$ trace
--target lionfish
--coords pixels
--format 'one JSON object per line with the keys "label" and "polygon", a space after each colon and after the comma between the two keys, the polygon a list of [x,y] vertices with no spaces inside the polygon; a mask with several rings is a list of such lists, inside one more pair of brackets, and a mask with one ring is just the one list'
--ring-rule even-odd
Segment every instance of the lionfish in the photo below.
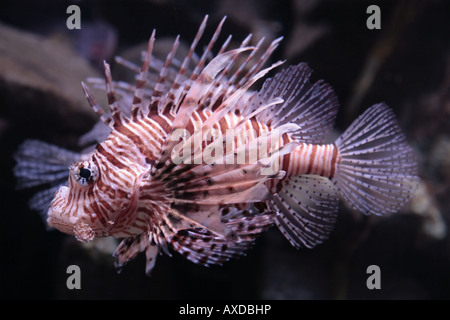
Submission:
{"label": "lionfish", "polygon": [[[235,49],[227,50],[231,37],[227,38],[215,57],[211,50],[219,36],[225,17],[220,23],[200,58],[194,52],[206,28],[206,15],[183,61],[174,58],[179,42],[178,36],[164,62],[152,56],[155,39],[155,29],[150,37],[141,68],[123,59],[119,61],[136,72],[136,87],[112,80],[109,64],[104,64],[109,110],[105,111],[97,104],[87,85],[81,84],[89,103],[101,121],[84,139],[98,140],[96,146],[80,154],[38,141],[25,141],[17,154],[16,174],[24,187],[53,182],[52,188],[34,198],[34,207],[45,208],[45,197],[56,191],[47,213],[48,225],[85,242],[101,237],[111,236],[122,239],[114,254],[118,269],[141,252],[146,254],[146,274],[151,273],[158,253],[176,251],[194,263],[206,266],[220,264],[245,253],[260,233],[275,225],[293,246],[312,248],[328,238],[337,219],[339,199],[363,214],[385,215],[395,213],[412,197],[418,182],[416,158],[399,126],[392,110],[383,103],[370,107],[333,143],[324,143],[337,114],[338,102],[332,88],[322,81],[310,82],[311,69],[304,63],[288,67],[265,81],[260,90],[252,90],[253,84],[283,62],[264,67],[281,40],[277,39],[263,49],[263,38],[254,46],[249,46],[251,34]],[[59,185],[68,175],[68,185]],[[118,100],[116,91],[123,97]]]}

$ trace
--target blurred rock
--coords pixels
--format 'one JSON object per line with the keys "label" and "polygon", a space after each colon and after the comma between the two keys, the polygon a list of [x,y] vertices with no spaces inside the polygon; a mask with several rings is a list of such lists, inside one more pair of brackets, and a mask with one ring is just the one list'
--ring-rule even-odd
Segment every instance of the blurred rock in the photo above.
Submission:
{"label": "blurred rock", "polygon": [[[251,44],[256,44],[260,39],[264,37],[268,43],[269,43],[279,36],[279,34],[282,28],[282,24],[278,21],[270,19],[264,18],[266,6],[262,5],[260,0],[249,0],[245,1],[237,0],[225,0],[219,2],[215,11],[215,16],[220,18],[226,15],[230,18],[228,19],[241,26],[241,28],[249,30],[247,31],[253,34]],[[235,8],[239,8],[239,10],[235,10]]]}
{"label": "blurred rock", "polygon": [[[9,113],[16,118],[26,117],[32,119],[42,114],[47,116],[39,118],[48,125],[53,124],[59,126],[62,122],[66,128],[79,131],[88,130],[93,123],[96,116],[86,101],[80,83],[88,77],[98,75],[96,71],[91,68],[87,62],[78,56],[66,45],[57,41],[17,30],[8,26],[0,24],[0,91],[3,104],[2,108],[7,108]],[[105,103],[104,94],[97,92],[96,97],[99,103]]]}
{"label": "blurred rock", "polygon": [[286,45],[284,49],[284,56],[289,60],[293,60],[298,59],[298,56],[305,50],[329,32],[329,26],[321,24],[312,24],[307,21],[307,16],[322,0],[294,0],[292,4],[293,8],[292,17],[293,15],[293,25],[289,36],[286,41]]}
{"label": "blurred rock", "polygon": [[90,23],[84,23],[82,28],[79,31],[76,40],[76,48],[79,54],[96,66],[101,71],[103,67],[103,61],[110,61],[113,59],[117,46],[118,37],[117,32],[113,26],[103,20]]}
{"label": "blurred rock", "polygon": [[434,144],[431,150],[430,155],[430,164],[431,168],[435,173],[439,180],[447,184],[447,186],[450,182],[450,136],[446,135],[443,135],[437,139]]}
{"label": "blurred rock", "polygon": [[289,60],[293,60],[321,37],[327,33],[329,29],[327,26],[311,26],[307,24],[300,22],[302,20],[295,20],[297,21],[287,42],[284,52],[285,57]]}
{"label": "blurred rock", "polygon": [[444,239],[447,234],[447,228],[444,220],[442,216],[441,212],[438,207],[437,202],[432,193],[429,186],[428,187],[426,183],[422,182],[417,190],[415,195],[412,199],[409,204],[409,210],[414,213],[422,217],[423,217],[423,233],[428,236],[436,239],[440,240]]}

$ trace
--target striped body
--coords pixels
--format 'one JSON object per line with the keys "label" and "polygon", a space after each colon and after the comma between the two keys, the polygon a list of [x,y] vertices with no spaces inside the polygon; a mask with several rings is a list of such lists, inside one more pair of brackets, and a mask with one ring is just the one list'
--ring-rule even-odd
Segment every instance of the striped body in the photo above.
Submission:
{"label": "striped body", "polygon": [[[174,55],[178,45],[178,36],[164,63],[151,64],[155,31],[151,36],[141,69],[125,64],[138,73],[135,91],[129,85],[112,82],[109,65],[105,63],[106,88],[109,104],[109,113],[97,105],[87,86],[83,83],[83,89],[89,103],[107,128],[108,138],[100,140],[93,152],[83,156],[69,168],[68,186],[61,186],[54,196],[48,211],[48,224],[83,241],[90,241],[97,237],[112,236],[123,239],[115,252],[116,266],[120,268],[139,253],[144,251],[147,259],[146,272],[150,274],[158,253],[174,250],[193,262],[204,265],[219,264],[241,255],[253,244],[255,237],[274,224],[293,246],[312,248],[328,238],[337,219],[339,197],[344,199],[350,207],[365,214],[392,214],[410,199],[417,185],[417,166],[412,149],[408,146],[392,111],[385,104],[373,105],[332,144],[322,144],[331,129],[337,112],[337,99],[331,87],[322,81],[310,82],[311,69],[303,63],[285,69],[265,81],[260,90],[252,92],[251,87],[281,62],[264,69],[264,65],[281,39],[274,40],[265,51],[256,54],[262,45],[262,41],[249,48],[250,36],[243,40],[239,48],[226,51],[230,38],[225,41],[216,56],[207,64],[207,59],[218,36],[224,20],[219,24],[203,54],[191,69],[195,48],[205,28],[205,17],[184,61],[175,63]],[[125,93],[126,108],[121,105],[116,97],[115,84]],[[248,54],[239,66],[237,56]],[[148,72],[153,66],[157,71],[157,76]],[[65,152],[65,158],[76,158],[73,154]],[[57,153],[59,149],[51,147],[51,154]]]}
{"label": "striped body", "polygon": [[[66,208],[62,202],[54,201],[53,206],[61,206],[61,212],[73,212],[73,206],[78,205],[80,210],[90,217],[90,224],[95,236],[114,236],[119,238],[133,236],[152,229],[151,224],[159,224],[154,217],[155,213],[163,214],[170,204],[170,190],[160,187],[155,194],[155,183],[143,177],[150,169],[155,160],[160,153],[162,145],[170,131],[174,118],[173,114],[148,116],[136,122],[125,123],[111,134],[107,140],[97,146],[96,151],[92,156],[93,163],[99,168],[100,172],[109,172],[98,178],[95,188],[86,193],[81,190],[73,189],[74,194],[69,193]],[[332,178],[336,163],[337,155],[337,149],[334,144],[321,145],[301,143],[289,154],[279,158],[280,165],[279,170],[287,172],[284,180],[292,176],[304,174],[315,174],[329,178]],[[270,126],[260,123],[253,118],[245,122],[242,130],[237,133],[233,145],[233,150],[270,131]],[[187,131],[192,135],[201,129],[203,122],[211,116],[212,110],[203,110],[199,112],[194,111],[186,126]],[[241,121],[244,117],[231,113],[224,116],[222,120],[214,125],[213,129],[218,133],[223,135]],[[296,140],[285,133],[277,140],[276,147],[278,148],[287,143]],[[272,192],[276,192],[282,180],[270,180],[265,184]],[[214,140],[205,138],[203,142],[203,148]],[[269,143],[267,152],[271,152]],[[224,153],[231,152],[225,148]],[[256,156],[254,160],[260,160]],[[247,156],[246,161],[250,160]]]}
{"label": "striped body", "polygon": [[320,145],[303,143],[295,149],[290,155],[284,157],[288,157],[287,164],[283,164],[283,170],[286,170],[288,176],[293,176],[305,174],[319,175],[320,176],[329,178],[333,178],[336,167],[336,163],[338,159],[338,150],[335,144],[324,144]]}

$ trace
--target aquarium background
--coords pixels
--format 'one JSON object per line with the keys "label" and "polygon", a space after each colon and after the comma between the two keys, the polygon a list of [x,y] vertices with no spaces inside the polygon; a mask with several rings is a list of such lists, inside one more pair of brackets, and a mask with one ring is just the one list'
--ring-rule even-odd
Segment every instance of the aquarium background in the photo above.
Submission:
{"label": "aquarium background", "polygon": [[[115,1],[5,0],[0,5],[0,296],[4,299],[333,299],[450,299],[450,37],[450,1],[429,1],[235,0],[185,1],[166,0]],[[25,139],[38,139],[77,151],[77,139],[90,129],[96,120],[83,95],[80,82],[90,76],[101,76],[103,59],[112,63],[113,78],[124,80],[128,75],[112,59],[116,55],[136,60],[154,28],[162,53],[166,52],[175,36],[179,33],[186,44],[190,44],[205,14],[210,14],[207,30],[199,48],[203,47],[222,17],[228,16],[221,35],[222,42],[231,33],[236,46],[251,32],[257,42],[263,35],[269,41],[281,36],[285,38],[272,58],[286,60],[286,65],[307,62],[314,71],[313,80],[323,79],[333,87],[339,99],[340,107],[336,125],[336,136],[369,106],[384,101],[393,108],[408,139],[418,155],[422,184],[412,202],[399,213],[389,217],[369,217],[349,211],[342,203],[337,225],[329,240],[314,249],[295,250],[275,227],[263,234],[246,256],[223,265],[206,268],[194,264],[174,253],[173,257],[159,256],[151,277],[144,274],[145,261],[143,254],[125,266],[120,274],[115,271],[110,253],[115,244],[107,240],[95,246],[83,246],[72,237],[48,229],[38,213],[29,209],[27,202],[37,190],[18,191],[12,169],[15,164],[13,154]],[[81,30],[69,30],[66,26],[68,5],[77,4],[81,10]],[[66,285],[68,265],[78,265],[81,270],[81,290],[69,290]],[[368,29],[366,23],[370,15],[365,10],[374,3],[381,9],[381,29]],[[379,265],[381,273],[381,289],[367,289],[369,265]],[[95,96],[104,106],[106,101],[100,90]]]}

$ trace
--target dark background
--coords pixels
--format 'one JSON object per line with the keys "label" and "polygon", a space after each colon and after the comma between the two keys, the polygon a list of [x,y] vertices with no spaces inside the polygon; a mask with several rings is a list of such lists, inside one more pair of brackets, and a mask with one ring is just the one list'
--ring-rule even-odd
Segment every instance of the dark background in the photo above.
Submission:
{"label": "dark background", "polygon": [[[50,39],[68,47],[75,57],[62,56],[68,67],[59,72],[61,79],[48,79],[50,87],[18,71],[12,75],[12,67],[0,66],[0,298],[64,298],[235,299],[450,299],[450,243],[448,232],[450,215],[450,1],[418,1],[243,0],[185,1],[158,0],[138,1],[6,1],[1,3],[0,26],[18,30],[17,42],[29,32],[38,39],[35,50],[0,51],[0,57],[20,63],[22,57],[38,55],[38,46],[51,46],[44,39]],[[314,70],[313,79],[324,79],[334,87],[341,105],[335,129],[342,131],[370,105],[384,101],[392,107],[419,158],[423,192],[417,195],[411,205],[392,217],[365,217],[351,212],[342,205],[337,226],[330,239],[313,250],[294,250],[275,228],[262,235],[248,255],[219,267],[207,268],[195,265],[179,256],[159,256],[151,277],[145,277],[143,255],[129,263],[120,274],[116,273],[110,255],[82,247],[72,238],[55,231],[48,231],[38,214],[28,209],[27,201],[36,190],[16,191],[12,169],[15,163],[12,156],[20,143],[27,138],[39,139],[75,150],[77,138],[94,124],[95,118],[85,102],[76,99],[84,98],[79,84],[82,79],[72,70],[75,59],[83,60],[97,77],[101,71],[100,66],[103,59],[111,61],[114,74],[120,74],[111,58],[117,54],[125,54],[148,39],[154,27],[157,31],[157,39],[179,35],[189,44],[205,14],[210,14],[206,35],[211,34],[224,14],[228,16],[221,39],[231,33],[238,43],[250,32],[271,40],[281,35],[285,37],[272,59],[287,59],[287,65],[306,61]],[[68,30],[66,9],[72,3],[81,7],[82,30]],[[66,269],[71,263],[81,267],[81,290],[68,290]],[[381,9],[381,30],[368,30],[366,7],[376,3]],[[373,263],[381,268],[381,290],[367,290],[367,267]],[[79,88],[73,95],[67,95],[62,79]],[[0,44],[6,40],[0,36]]]}

